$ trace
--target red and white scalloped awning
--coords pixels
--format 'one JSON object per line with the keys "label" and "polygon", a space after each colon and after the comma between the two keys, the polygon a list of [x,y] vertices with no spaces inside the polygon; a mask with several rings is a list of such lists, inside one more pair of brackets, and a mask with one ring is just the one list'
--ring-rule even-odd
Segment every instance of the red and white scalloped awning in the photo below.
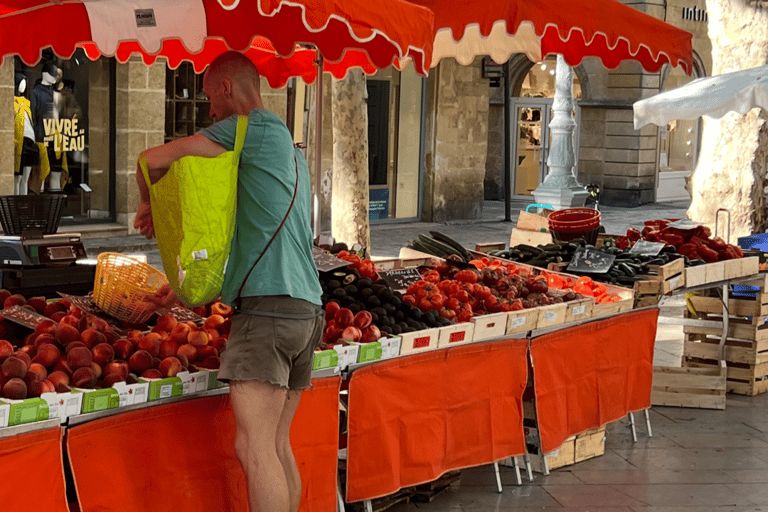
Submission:
{"label": "red and white scalloped awning", "polygon": [[682,66],[689,74],[692,69],[692,51],[691,34],[615,0],[410,0],[415,3],[427,7],[435,13],[434,47],[431,66],[435,67],[442,57],[455,57],[460,64],[468,64],[478,55],[489,55],[498,63],[506,62],[513,53],[524,53],[535,63],[550,54],[562,54],[569,65],[576,66],[586,57],[599,57],[607,68],[614,68],[624,60],[638,60],[647,71],[656,72],[666,63]]}
{"label": "red and white scalloped awning", "polygon": [[146,62],[163,55],[176,65],[182,60],[191,60],[200,71],[217,55],[227,49],[251,53],[255,62],[259,53],[267,66],[276,66],[282,70],[270,83],[284,83],[284,72],[296,77],[308,73],[304,63],[314,57],[314,52],[309,52],[292,62],[265,62],[276,54],[285,57],[292,56],[300,44],[310,44],[321,52],[335,76],[343,76],[349,66],[361,66],[369,73],[389,66],[405,58],[413,59],[417,73],[426,74],[430,64],[434,15],[430,10],[403,0],[377,0],[373,2],[349,0],[1,0],[0,5],[0,56],[18,54],[25,63],[34,64],[39,60],[42,48],[51,47],[61,58],[69,58],[78,47],[84,47],[91,58],[99,55],[114,56],[124,63],[134,52],[143,55]]}

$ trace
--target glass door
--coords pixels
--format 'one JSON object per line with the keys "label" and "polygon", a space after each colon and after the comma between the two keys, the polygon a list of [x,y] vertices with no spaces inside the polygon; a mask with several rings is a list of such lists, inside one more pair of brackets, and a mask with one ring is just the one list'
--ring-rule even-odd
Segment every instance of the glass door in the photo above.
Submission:
{"label": "glass door", "polygon": [[526,101],[517,101],[513,99],[511,107],[512,111],[512,119],[516,120],[512,133],[510,153],[514,158],[511,166],[513,175],[513,194],[517,196],[530,196],[545,177],[547,170],[546,163],[550,136],[548,127],[550,118],[551,100]]}

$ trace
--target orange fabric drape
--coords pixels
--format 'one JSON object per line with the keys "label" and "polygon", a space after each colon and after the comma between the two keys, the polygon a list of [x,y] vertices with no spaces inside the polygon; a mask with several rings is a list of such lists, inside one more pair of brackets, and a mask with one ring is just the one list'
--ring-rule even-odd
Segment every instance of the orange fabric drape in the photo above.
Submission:
{"label": "orange fabric drape", "polygon": [[62,449],[63,428],[57,427],[48,429],[26,433],[0,439],[0,509],[17,512],[69,512],[69,507],[67,502]]}
{"label": "orange fabric drape", "polygon": [[[171,512],[248,511],[247,492],[244,475],[234,452],[234,419],[227,394],[147,408],[120,414],[69,428],[67,448],[82,510]],[[303,481],[302,512],[325,512],[335,510],[338,437],[338,394],[340,378],[333,377],[313,381],[313,389],[304,393],[291,431],[291,439]]]}
{"label": "orange fabric drape", "polygon": [[523,454],[525,450],[522,419],[522,397],[527,378],[527,340],[511,340],[499,342],[475,344],[428,352],[378,363],[355,371],[351,378],[349,388],[347,477],[346,501],[353,502],[388,495],[401,488],[434,480],[448,470],[485,464],[510,456]]}
{"label": "orange fabric drape", "polygon": [[649,310],[631,311],[611,318],[561,330],[531,340],[531,352],[538,423],[543,453],[557,449],[567,437],[621,418],[630,412],[650,407],[653,355],[658,315],[658,307]]}

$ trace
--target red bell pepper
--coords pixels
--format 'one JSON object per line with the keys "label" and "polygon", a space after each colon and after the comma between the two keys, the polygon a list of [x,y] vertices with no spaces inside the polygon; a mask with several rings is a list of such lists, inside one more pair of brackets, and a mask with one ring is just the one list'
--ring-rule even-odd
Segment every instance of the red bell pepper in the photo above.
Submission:
{"label": "red bell pepper", "polygon": [[637,241],[641,238],[641,232],[638,230],[634,228],[629,228],[626,233],[626,237],[629,241],[633,243]]}
{"label": "red bell pepper", "polygon": [[710,248],[705,245],[701,245],[697,250],[699,254],[704,261],[708,263],[717,262],[719,258],[718,252]]}
{"label": "red bell pepper", "polygon": [[716,236],[711,238],[710,238],[708,242],[708,246],[712,249],[718,251],[726,249],[728,244],[721,238]]}

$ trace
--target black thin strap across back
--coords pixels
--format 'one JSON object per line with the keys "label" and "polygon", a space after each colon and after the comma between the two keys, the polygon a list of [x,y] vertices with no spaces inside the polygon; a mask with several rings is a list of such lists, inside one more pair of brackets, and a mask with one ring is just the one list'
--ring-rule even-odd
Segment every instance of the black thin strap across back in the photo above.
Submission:
{"label": "black thin strap across back", "polygon": [[235,302],[235,310],[238,311],[241,309],[241,295],[245,285],[247,282],[252,272],[264,255],[283,227],[293,207],[297,195],[299,176],[298,163],[294,148],[294,159],[296,174],[296,181],[291,202],[287,211],[282,221],[251,268],[246,275],[239,289]]}

